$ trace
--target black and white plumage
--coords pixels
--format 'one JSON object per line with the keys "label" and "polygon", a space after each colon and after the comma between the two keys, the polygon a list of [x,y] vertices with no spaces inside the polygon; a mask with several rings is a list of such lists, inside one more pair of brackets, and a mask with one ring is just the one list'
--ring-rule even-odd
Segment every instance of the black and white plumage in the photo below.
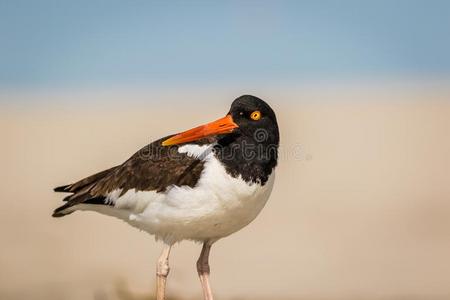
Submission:
{"label": "black and white plumage", "polygon": [[79,210],[95,211],[107,215],[114,216],[161,239],[168,245],[187,239],[203,242],[209,246],[217,240],[237,231],[251,222],[263,208],[271,192],[273,186],[278,155],[279,135],[275,114],[268,104],[255,96],[245,95],[236,99],[225,117],[213,122],[176,135],[169,136],[151,143],[137,152],[129,159],[120,165],[90,176],[75,183],[55,188],[56,192],[71,193],[63,199],[66,203],[54,211],[53,216],[58,218]]}

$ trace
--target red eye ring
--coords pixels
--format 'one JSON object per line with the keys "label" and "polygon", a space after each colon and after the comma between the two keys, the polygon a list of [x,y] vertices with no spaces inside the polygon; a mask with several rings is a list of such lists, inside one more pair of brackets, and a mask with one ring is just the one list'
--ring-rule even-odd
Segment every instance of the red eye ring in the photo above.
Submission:
{"label": "red eye ring", "polygon": [[251,119],[256,121],[260,119],[261,117],[261,112],[259,111],[255,111],[251,113],[250,116]]}

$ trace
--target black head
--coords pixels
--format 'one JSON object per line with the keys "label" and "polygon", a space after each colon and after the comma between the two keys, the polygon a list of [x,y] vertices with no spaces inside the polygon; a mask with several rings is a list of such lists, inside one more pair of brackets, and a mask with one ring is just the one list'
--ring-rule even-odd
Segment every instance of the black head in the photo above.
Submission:
{"label": "black head", "polygon": [[246,182],[257,182],[263,184],[267,181],[270,175],[277,164],[279,139],[279,131],[275,113],[267,103],[257,97],[249,95],[243,95],[235,100],[232,104],[230,110],[226,116],[217,120],[174,135],[166,139],[161,142],[162,146],[178,145],[183,143],[214,144],[214,154],[224,165],[228,173],[236,177],[241,176]]}
{"label": "black head", "polygon": [[275,113],[267,103],[257,97],[249,95],[245,95],[236,99],[232,104],[228,115],[238,127],[228,134],[224,135],[218,140],[218,144],[215,149],[217,158],[225,165],[228,172],[234,176],[239,176],[247,182],[256,182],[264,185],[277,164],[279,140],[279,131]]}
{"label": "black head", "polygon": [[278,146],[279,142],[279,135],[278,126],[275,114],[271,107],[266,102],[259,98],[251,95],[244,95],[234,100],[228,114],[231,115],[233,120],[239,127],[236,131],[236,133],[240,134],[258,143],[271,144]]}

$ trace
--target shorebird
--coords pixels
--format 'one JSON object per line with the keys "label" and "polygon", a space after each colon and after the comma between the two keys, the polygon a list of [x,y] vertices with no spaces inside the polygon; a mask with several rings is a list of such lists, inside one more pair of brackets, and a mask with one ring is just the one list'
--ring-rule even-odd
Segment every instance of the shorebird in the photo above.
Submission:
{"label": "shorebird", "polygon": [[166,281],[169,272],[169,255],[173,245],[183,240],[189,240],[204,243],[197,264],[197,269],[205,300],[213,300],[209,277],[209,253],[213,243],[243,228],[256,218],[269,198],[274,182],[278,154],[279,132],[275,113],[267,103],[255,96],[244,95],[234,100],[226,116],[208,124],[154,141],[137,152],[124,163],[93,175],[72,184],[57,187],[53,191],[71,193],[63,199],[66,203],[54,210],[53,217],[61,217],[77,211],[93,211],[118,218],[135,227],[154,235],[157,240],[162,240],[165,245],[157,263],[156,274],[156,292],[158,300],[164,300]]}

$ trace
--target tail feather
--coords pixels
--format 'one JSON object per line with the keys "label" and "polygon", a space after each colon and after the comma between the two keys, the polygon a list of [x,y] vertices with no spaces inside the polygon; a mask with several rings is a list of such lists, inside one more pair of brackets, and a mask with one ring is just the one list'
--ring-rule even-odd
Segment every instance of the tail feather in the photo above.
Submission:
{"label": "tail feather", "polygon": [[71,186],[71,184],[67,185],[65,185],[56,187],[53,189],[55,193],[56,192],[69,192],[69,190]]}
{"label": "tail feather", "polygon": [[70,214],[74,212],[74,210],[66,210],[74,205],[70,204],[72,203],[67,203],[55,209],[52,215],[52,217],[62,217],[66,215]]}
{"label": "tail feather", "polygon": [[72,184],[64,185],[53,188],[55,192],[72,193],[63,198],[65,204],[55,209],[52,215],[54,217],[61,217],[71,213],[75,211],[75,209],[69,209],[76,205],[81,203],[98,204],[104,204],[103,199],[106,197],[95,195],[90,193],[91,188],[100,180],[106,176],[118,167],[114,167],[109,169],[108,169],[90,176]]}

